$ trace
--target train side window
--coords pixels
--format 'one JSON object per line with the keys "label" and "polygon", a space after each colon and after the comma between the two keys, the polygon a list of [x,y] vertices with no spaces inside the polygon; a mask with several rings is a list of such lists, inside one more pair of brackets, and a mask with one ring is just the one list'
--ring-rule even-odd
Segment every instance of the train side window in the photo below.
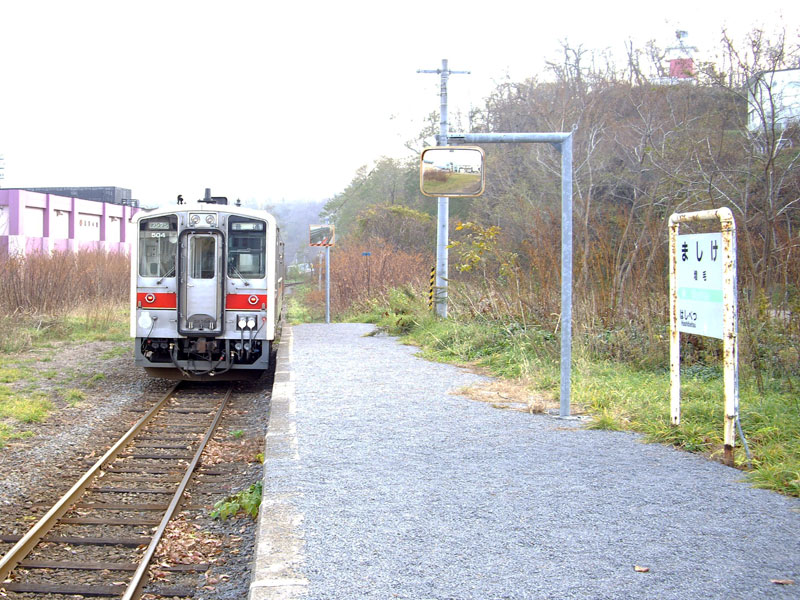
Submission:
{"label": "train side window", "polygon": [[228,233],[228,276],[235,278],[265,278],[266,252],[266,223],[260,220],[236,216],[231,216],[229,220]]}
{"label": "train side window", "polygon": [[145,277],[174,277],[177,245],[177,218],[174,214],[166,216],[142,219],[139,226],[139,275]]}

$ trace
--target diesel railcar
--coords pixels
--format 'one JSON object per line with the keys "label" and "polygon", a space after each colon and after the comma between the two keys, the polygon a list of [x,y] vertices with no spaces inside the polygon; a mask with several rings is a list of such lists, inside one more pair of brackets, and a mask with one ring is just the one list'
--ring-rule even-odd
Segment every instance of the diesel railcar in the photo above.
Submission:
{"label": "diesel railcar", "polygon": [[135,363],[154,377],[200,379],[222,376],[233,379],[257,376],[269,367],[271,343],[275,339],[281,315],[284,281],[284,247],[275,218],[266,212],[227,205],[226,198],[212,197],[207,189],[205,198],[196,202],[137,214],[134,218],[138,237],[131,251],[131,335],[135,340]]}

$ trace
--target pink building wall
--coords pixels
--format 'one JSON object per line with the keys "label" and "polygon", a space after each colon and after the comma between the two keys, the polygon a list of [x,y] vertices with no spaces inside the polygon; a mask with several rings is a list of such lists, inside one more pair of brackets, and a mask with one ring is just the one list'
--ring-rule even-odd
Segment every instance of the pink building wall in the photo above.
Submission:
{"label": "pink building wall", "polygon": [[140,208],[39,193],[15,189],[0,189],[0,257],[21,253],[61,251],[76,251],[86,249],[103,249],[107,251],[129,253],[129,242],[136,239],[130,219]]}

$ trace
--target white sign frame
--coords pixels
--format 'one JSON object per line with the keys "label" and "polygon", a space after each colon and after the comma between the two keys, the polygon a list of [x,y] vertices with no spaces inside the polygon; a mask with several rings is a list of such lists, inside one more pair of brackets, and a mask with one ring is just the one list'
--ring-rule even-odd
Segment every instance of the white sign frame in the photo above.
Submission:
{"label": "white sign frame", "polygon": [[676,426],[680,424],[680,341],[678,295],[679,228],[681,223],[719,219],[721,227],[722,277],[722,298],[723,308],[722,331],[724,362],[723,380],[724,384],[724,462],[733,466],[733,449],[735,441],[735,429],[739,414],[738,341],[738,325],[736,247],[735,222],[731,210],[724,207],[719,209],[686,213],[675,213],[670,216],[669,223],[670,290],[670,323],[671,423]]}

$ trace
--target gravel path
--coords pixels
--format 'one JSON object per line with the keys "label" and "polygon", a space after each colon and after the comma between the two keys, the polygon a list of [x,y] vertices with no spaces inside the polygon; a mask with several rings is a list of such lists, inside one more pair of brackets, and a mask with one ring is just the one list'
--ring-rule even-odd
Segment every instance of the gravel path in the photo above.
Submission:
{"label": "gravel path", "polygon": [[[268,458],[266,498],[290,496],[300,518],[294,526],[303,542],[298,576],[306,578],[308,598],[498,599],[503,598],[791,598],[800,597],[800,501],[748,487],[737,470],[663,446],[643,444],[635,434],[581,430],[575,422],[503,410],[451,394],[454,390],[483,379],[462,369],[414,358],[415,349],[384,336],[364,336],[374,328],[358,324],[294,326],[291,358],[296,402],[296,451]],[[770,579],[795,579],[795,585],[777,585]],[[635,572],[634,565],[649,567],[649,573]]]}

